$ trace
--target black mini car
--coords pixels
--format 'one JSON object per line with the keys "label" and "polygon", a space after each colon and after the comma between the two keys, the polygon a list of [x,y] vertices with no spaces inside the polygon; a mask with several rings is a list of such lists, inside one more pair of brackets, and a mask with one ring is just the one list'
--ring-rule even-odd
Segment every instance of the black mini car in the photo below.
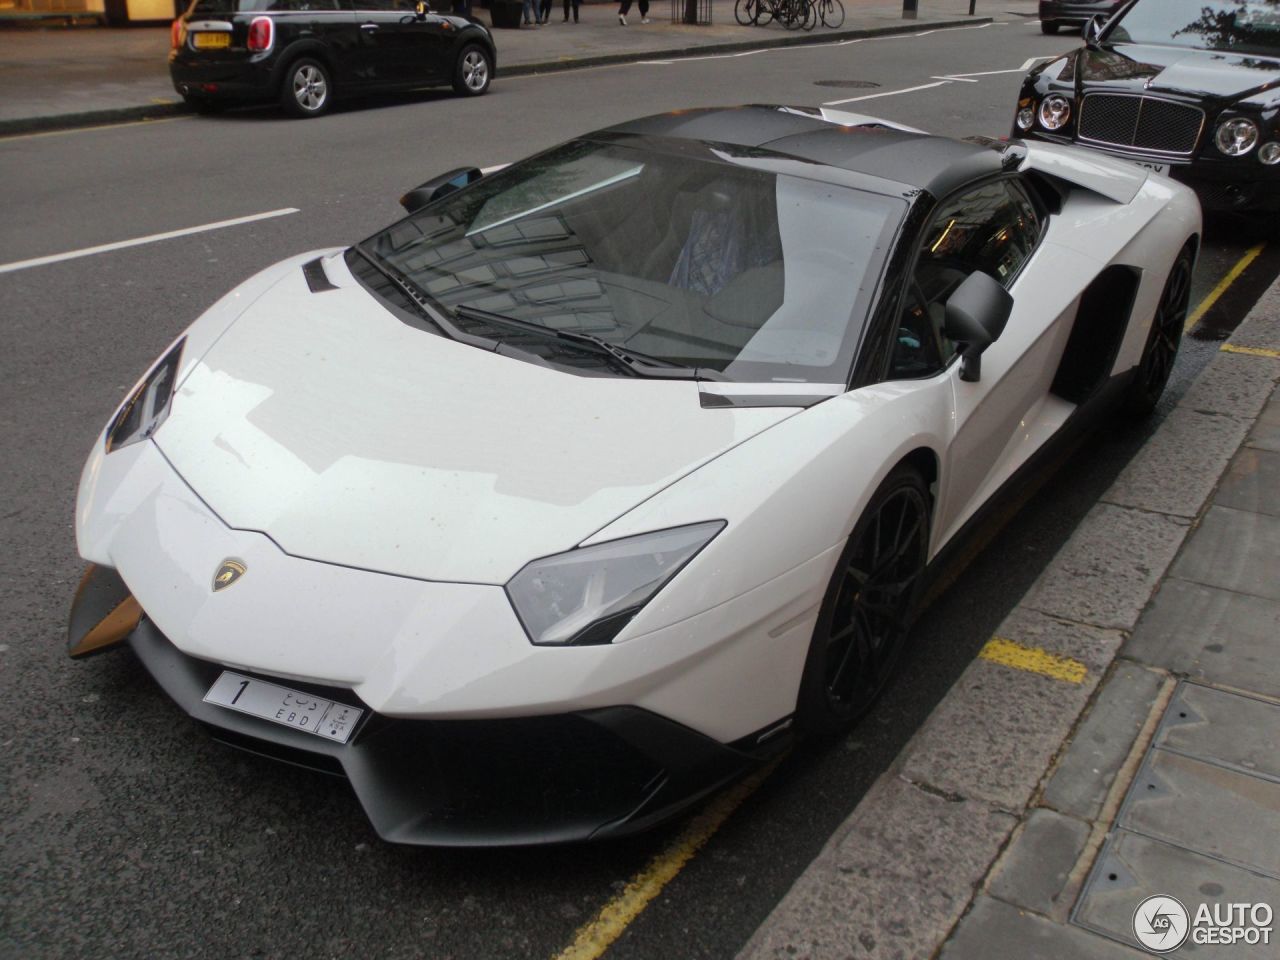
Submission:
{"label": "black mini car", "polygon": [[287,112],[300,117],[315,117],[327,111],[336,96],[366,92],[451,84],[460,95],[473,96],[486,93],[495,71],[497,49],[487,28],[464,17],[431,13],[426,3],[409,0],[194,0],[186,13],[173,23],[169,64],[174,87],[188,103],[204,111],[226,102],[278,100]]}
{"label": "black mini car", "polygon": [[1118,9],[1127,0],[1039,0],[1038,9],[1042,33],[1055,35],[1062,26],[1080,27],[1097,15],[1108,16]]}
{"label": "black mini car", "polygon": [[1104,23],[1093,20],[1085,28],[1086,46],[1033,69],[1023,81],[1012,126],[1015,137],[1084,145],[1147,166],[1195,188],[1205,209],[1259,213],[1275,226],[1280,205],[1280,0],[1136,0]]}

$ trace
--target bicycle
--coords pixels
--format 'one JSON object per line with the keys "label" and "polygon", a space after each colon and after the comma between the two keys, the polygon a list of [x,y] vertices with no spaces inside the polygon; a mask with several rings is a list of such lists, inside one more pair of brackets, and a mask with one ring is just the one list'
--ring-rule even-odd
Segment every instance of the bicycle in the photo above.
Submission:
{"label": "bicycle", "polygon": [[843,25],[845,18],[845,10],[841,0],[810,0],[811,6],[817,9],[815,19],[821,22],[826,28],[837,28]]}

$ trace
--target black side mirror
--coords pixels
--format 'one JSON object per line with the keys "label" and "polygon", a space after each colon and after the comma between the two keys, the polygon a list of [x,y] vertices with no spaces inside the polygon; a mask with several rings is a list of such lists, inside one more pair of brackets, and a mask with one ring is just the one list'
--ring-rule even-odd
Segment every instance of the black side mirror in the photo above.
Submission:
{"label": "black side mirror", "polygon": [[401,197],[400,204],[408,213],[413,213],[431,203],[474,182],[484,176],[479,168],[456,168],[455,169],[424,182]]}
{"label": "black side mirror", "polygon": [[1101,14],[1096,14],[1083,25],[1082,36],[1087,47],[1095,50],[1100,48],[1101,37],[1107,18]]}
{"label": "black side mirror", "polygon": [[975,383],[981,377],[981,355],[1002,333],[1011,313],[1014,301],[1006,289],[986,273],[976,271],[968,276],[951,295],[945,305],[944,332],[947,337],[959,344],[962,361],[960,379]]}

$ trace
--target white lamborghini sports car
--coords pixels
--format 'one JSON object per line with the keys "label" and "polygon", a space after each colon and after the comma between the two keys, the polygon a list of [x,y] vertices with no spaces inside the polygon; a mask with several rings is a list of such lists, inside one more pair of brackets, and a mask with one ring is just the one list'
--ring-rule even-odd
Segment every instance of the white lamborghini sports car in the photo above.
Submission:
{"label": "white lamborghini sports car", "polygon": [[1134,164],[1053,144],[955,142],[857,115],[755,105],[658,115],[587,135],[495,172],[452,171],[405,196],[407,217],[351,248],[306,252],[265,269],[214,304],[174,342],[113,415],[84,466],[75,518],[79,552],[91,564],[73,606],[68,643],[72,657],[127,643],[176,704],[225,742],[347,777],[381,837],[409,844],[516,844],[575,840],[634,831],[666,818],[782,748],[796,733],[841,731],[873,701],[899,658],[929,562],[1046,443],[1096,402],[1149,412],[1163,390],[1180,340],[1202,223],[1191,191]]}

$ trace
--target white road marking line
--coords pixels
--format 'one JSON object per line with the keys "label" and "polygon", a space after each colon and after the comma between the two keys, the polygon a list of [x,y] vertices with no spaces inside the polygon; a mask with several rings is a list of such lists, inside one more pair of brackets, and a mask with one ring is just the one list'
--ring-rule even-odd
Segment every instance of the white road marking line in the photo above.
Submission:
{"label": "white road marking line", "polygon": [[284,208],[252,215],[116,242],[0,265],[0,273],[4,273],[146,244],[283,216],[299,212],[299,208]]}
{"label": "white road marking line", "polygon": [[938,82],[896,90],[887,91],[834,101],[824,102],[822,106],[833,106],[872,99],[914,92],[946,85],[952,81],[943,80]]}
{"label": "white road marking line", "polygon": [[959,79],[978,78],[988,76],[1022,73],[1029,69],[1025,65],[1018,68],[970,73],[946,75],[945,79]]}

